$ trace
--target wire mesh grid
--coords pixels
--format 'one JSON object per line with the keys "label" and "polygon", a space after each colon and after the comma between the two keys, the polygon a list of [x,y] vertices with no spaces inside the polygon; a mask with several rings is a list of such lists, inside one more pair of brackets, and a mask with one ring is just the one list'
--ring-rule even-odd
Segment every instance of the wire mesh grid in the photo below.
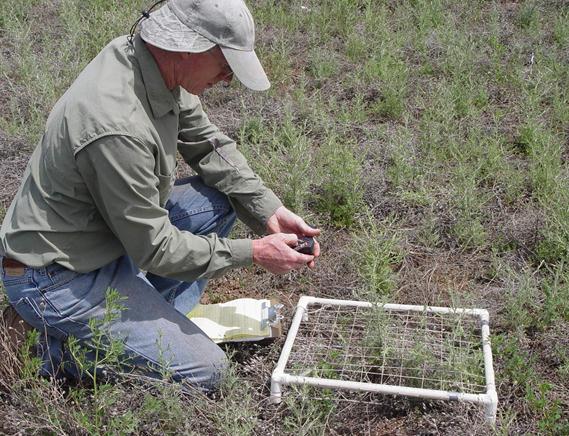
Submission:
{"label": "wire mesh grid", "polygon": [[441,313],[387,310],[380,306],[359,307],[319,304],[312,304],[307,307],[306,315],[301,323],[285,369],[286,374],[356,382],[380,384],[476,394],[485,392],[484,359],[482,348],[481,322],[479,317],[462,313]]}

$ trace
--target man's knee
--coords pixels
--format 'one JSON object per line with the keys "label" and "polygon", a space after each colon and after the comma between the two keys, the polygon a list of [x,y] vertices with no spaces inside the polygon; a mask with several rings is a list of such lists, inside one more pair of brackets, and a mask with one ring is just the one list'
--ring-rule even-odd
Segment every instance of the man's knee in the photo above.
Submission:
{"label": "man's knee", "polygon": [[229,368],[229,362],[224,352],[216,346],[215,350],[210,351],[203,361],[196,365],[196,362],[192,362],[175,371],[175,378],[179,381],[190,385],[206,392],[217,390],[220,386]]}
{"label": "man's knee", "polygon": [[172,223],[182,230],[190,231],[195,234],[203,234],[216,233],[223,237],[227,236],[235,222],[236,215],[230,202],[226,195],[214,188],[207,186],[199,176],[177,180],[171,196],[166,205]]}
{"label": "man's knee", "polygon": [[204,390],[208,391],[212,391],[216,390],[220,387],[222,382],[228,371],[229,367],[229,362],[227,358],[223,352],[222,356],[212,365],[208,368],[208,380],[201,384]]}

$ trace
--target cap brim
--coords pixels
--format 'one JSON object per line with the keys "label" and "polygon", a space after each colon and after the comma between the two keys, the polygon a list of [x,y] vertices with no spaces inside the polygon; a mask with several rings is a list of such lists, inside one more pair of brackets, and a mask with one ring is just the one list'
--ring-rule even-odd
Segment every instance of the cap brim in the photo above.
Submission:
{"label": "cap brim", "polygon": [[256,51],[246,51],[220,46],[221,49],[226,59],[234,74],[243,85],[250,89],[257,91],[264,91],[270,88],[270,83],[264,70],[255,52]]}
{"label": "cap brim", "polygon": [[216,44],[188,27],[178,19],[167,4],[156,11],[151,13],[149,18],[142,21],[140,35],[144,41],[164,50],[168,51],[179,52],[199,53],[207,51],[216,45]]}

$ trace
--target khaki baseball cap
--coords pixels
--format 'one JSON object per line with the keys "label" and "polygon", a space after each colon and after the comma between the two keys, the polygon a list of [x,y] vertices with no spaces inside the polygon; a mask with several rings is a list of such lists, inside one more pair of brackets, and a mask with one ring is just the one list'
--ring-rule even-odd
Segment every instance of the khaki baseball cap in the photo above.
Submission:
{"label": "khaki baseball cap", "polygon": [[143,40],[155,46],[168,51],[198,53],[206,51],[218,44],[234,74],[242,84],[253,90],[261,91],[266,90],[270,87],[270,83],[254,50],[255,35],[254,22],[250,12],[242,0],[170,0],[165,6],[150,14],[149,18],[142,21],[140,35]]}

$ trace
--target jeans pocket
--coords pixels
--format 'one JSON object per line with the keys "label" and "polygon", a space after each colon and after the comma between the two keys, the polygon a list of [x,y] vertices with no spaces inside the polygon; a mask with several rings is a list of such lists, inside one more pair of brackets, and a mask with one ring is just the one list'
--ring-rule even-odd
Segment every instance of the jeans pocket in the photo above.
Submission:
{"label": "jeans pocket", "polygon": [[19,299],[11,304],[24,320],[41,332],[47,329],[48,334],[63,339],[67,339],[67,333],[53,325],[55,320],[56,319],[50,319],[58,316],[57,315],[48,313],[51,309],[44,299],[40,298],[39,302],[35,299],[27,296]]}
{"label": "jeans pocket", "polygon": [[73,324],[78,328],[87,324],[89,318],[95,315],[96,311],[94,309],[100,306],[104,307],[104,293],[100,292],[97,283],[97,276],[96,272],[88,273],[77,273],[61,267],[51,271],[48,270],[49,279],[44,287],[40,283],[39,290],[44,300],[59,318]]}

